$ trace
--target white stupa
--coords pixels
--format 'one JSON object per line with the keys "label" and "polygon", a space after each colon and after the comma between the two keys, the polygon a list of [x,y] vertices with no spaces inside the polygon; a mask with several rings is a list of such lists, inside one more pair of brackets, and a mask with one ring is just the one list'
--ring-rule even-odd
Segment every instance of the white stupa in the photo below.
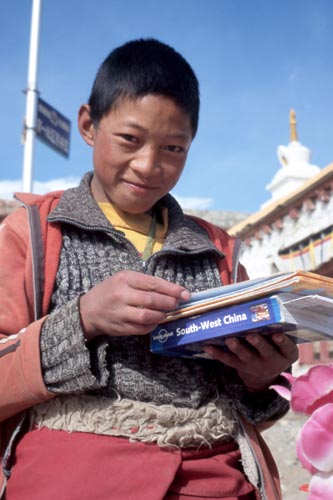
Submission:
{"label": "white stupa", "polygon": [[311,154],[310,150],[299,142],[297,134],[296,123],[296,113],[292,108],[289,115],[290,127],[290,143],[286,146],[280,145],[277,149],[277,154],[281,167],[274,176],[272,180],[265,188],[271,192],[271,199],[263,205],[265,205],[282,197],[290,193],[298,188],[306,181],[311,178],[319,172],[320,168],[310,163],[310,158]]}

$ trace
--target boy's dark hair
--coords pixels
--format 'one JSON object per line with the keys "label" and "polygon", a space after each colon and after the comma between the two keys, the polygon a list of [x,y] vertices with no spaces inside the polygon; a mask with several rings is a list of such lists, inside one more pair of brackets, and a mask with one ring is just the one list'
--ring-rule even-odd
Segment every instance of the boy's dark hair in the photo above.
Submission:
{"label": "boy's dark hair", "polygon": [[116,106],[120,99],[124,97],[138,98],[150,94],[158,94],[170,97],[187,113],[190,118],[194,138],[198,127],[199,109],[200,104],[198,80],[192,68],[184,58],[171,47],[155,39],[141,39],[128,42],[112,51],[99,68],[93,86],[89,100],[92,121],[97,125],[103,116]]}

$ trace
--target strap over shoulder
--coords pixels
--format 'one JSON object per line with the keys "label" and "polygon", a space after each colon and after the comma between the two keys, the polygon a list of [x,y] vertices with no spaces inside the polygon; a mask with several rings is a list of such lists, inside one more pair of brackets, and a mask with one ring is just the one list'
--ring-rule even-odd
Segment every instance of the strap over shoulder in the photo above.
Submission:
{"label": "strap over shoulder", "polygon": [[[29,224],[29,230],[33,270],[34,310],[34,319],[37,320],[45,314],[51,296],[53,284],[53,278],[55,275],[58,262],[57,256],[60,252],[61,238],[55,237],[55,233],[60,232],[59,228],[50,226],[47,221],[47,216],[58,203],[64,191],[55,191],[45,195],[41,195],[28,193],[15,193],[15,198],[20,201],[27,211]],[[48,268],[48,277],[45,273],[45,268]]]}
{"label": "strap over shoulder", "polygon": [[37,206],[33,205],[24,205],[28,213],[30,236],[30,241],[32,257],[33,271],[34,308],[34,319],[37,320],[42,316],[42,304],[44,289],[44,249],[39,211]]}

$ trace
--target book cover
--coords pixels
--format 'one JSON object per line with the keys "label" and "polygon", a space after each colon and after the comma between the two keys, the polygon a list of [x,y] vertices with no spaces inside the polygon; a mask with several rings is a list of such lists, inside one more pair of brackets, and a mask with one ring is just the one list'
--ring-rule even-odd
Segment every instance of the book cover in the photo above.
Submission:
{"label": "book cover", "polygon": [[304,296],[292,293],[281,293],[274,295],[202,312],[194,315],[181,317],[175,320],[159,325],[151,334],[151,352],[174,356],[203,357],[210,358],[203,350],[204,344],[217,345],[223,347],[225,338],[233,335],[242,336],[252,333],[257,333],[268,335],[274,332],[282,332],[290,336],[296,343],[311,342],[333,339],[333,299],[318,295]]}

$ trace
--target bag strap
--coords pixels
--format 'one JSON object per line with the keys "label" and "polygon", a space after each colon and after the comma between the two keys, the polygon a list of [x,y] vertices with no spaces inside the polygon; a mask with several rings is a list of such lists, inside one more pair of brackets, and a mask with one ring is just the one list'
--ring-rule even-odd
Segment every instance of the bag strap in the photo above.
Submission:
{"label": "bag strap", "polygon": [[38,207],[34,205],[24,205],[28,213],[30,236],[30,242],[32,258],[33,285],[34,295],[34,319],[36,320],[40,318],[42,314],[42,304],[44,289],[44,249],[41,226],[40,216]]}

